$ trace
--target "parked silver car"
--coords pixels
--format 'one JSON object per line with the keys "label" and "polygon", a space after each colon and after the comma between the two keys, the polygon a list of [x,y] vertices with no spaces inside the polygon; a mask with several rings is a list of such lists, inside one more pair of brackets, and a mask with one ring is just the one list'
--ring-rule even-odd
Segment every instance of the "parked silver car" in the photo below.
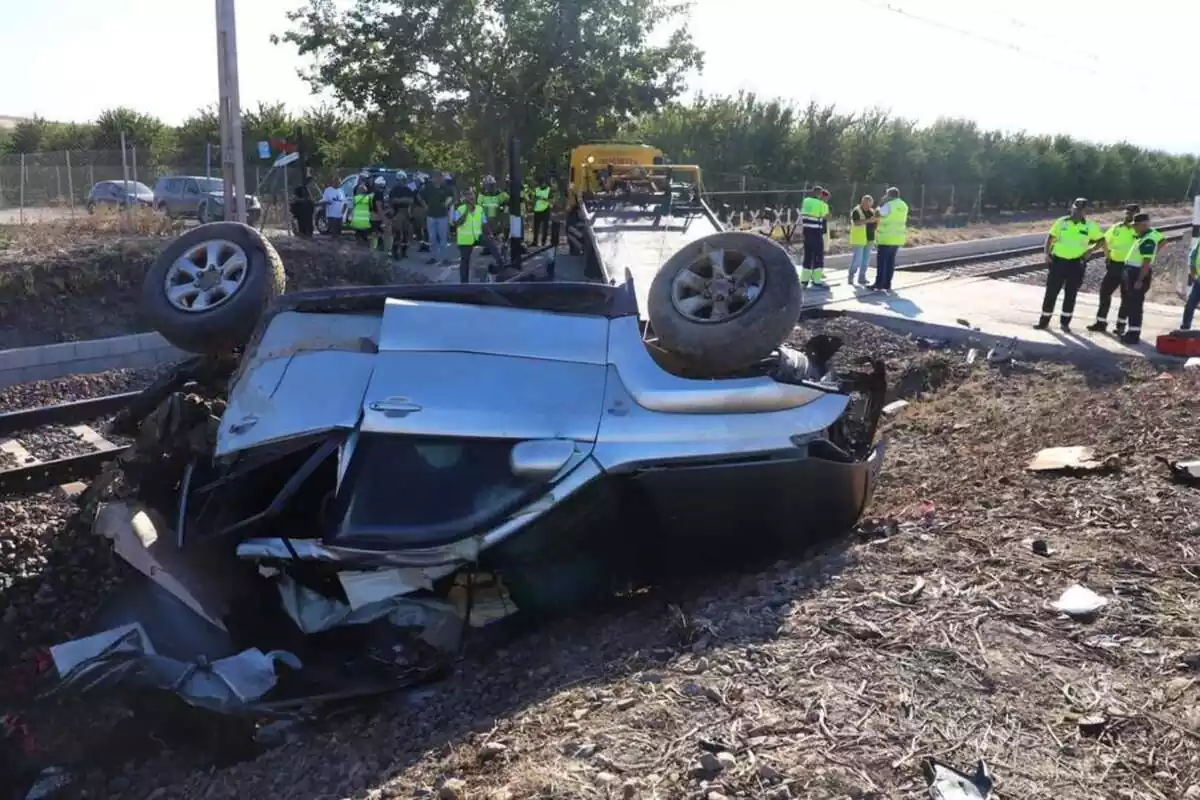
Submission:
{"label": "parked silver car", "polygon": [[154,194],[148,186],[136,181],[109,180],[98,182],[93,186],[88,195],[87,206],[88,213],[93,213],[97,207],[107,206],[123,208],[133,204],[144,206],[151,206],[154,201]]}
{"label": "parked silver car", "polygon": [[[154,207],[170,217],[196,217],[201,224],[224,219],[223,179],[199,176],[165,176],[158,179],[153,190]],[[261,221],[262,209],[259,199],[253,195],[246,195],[248,225],[257,227]]]}

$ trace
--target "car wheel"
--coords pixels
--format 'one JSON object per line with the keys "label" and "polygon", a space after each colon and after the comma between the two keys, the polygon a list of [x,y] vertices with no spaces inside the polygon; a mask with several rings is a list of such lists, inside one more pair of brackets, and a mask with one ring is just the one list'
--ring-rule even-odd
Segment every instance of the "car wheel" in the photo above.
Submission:
{"label": "car wheel", "polygon": [[647,313],[659,346],[686,361],[698,373],[713,375],[735,372],[753,365],[783,343],[796,325],[801,309],[802,294],[796,268],[786,250],[769,239],[748,232],[721,232],[693,241],[671,256],[656,275],[649,290]]}
{"label": "car wheel", "polygon": [[318,212],[314,214],[314,228],[316,232],[323,235],[327,234],[329,229],[328,225],[328,221],[324,213]]}
{"label": "car wheel", "polygon": [[142,311],[155,329],[170,343],[186,351],[198,353],[226,353],[246,344],[266,307],[284,290],[286,281],[282,261],[273,246],[259,232],[248,226],[232,222],[217,222],[202,225],[182,235],[164,249],[147,272],[142,289]]}
{"label": "car wheel", "polygon": [[206,202],[200,204],[197,210],[197,216],[198,222],[202,225],[208,224],[210,221],[208,211],[208,205]]}
{"label": "car wheel", "polygon": [[166,203],[160,203],[154,208],[159,212],[169,219],[173,218]]}
{"label": "car wheel", "polygon": [[87,204],[87,213],[90,215],[94,215],[95,211],[95,205],[92,201]]}

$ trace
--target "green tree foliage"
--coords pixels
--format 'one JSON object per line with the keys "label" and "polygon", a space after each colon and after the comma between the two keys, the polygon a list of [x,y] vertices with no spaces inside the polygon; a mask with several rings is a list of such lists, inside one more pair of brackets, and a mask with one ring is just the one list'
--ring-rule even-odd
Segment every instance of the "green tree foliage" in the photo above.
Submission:
{"label": "green tree foliage", "polygon": [[[341,104],[366,112],[374,129],[388,142],[406,141],[415,154],[419,133],[452,130],[472,148],[474,158],[488,171],[497,172],[509,137],[519,137],[532,161],[556,158],[576,141],[615,133],[618,126],[635,115],[655,111],[681,93],[686,72],[701,65],[701,56],[691,39],[684,20],[690,4],[668,0],[455,0],[436,4],[421,0],[357,0],[347,12],[331,0],[310,0],[305,7],[288,15],[295,27],[282,37],[318,64],[307,76],[315,90],[329,89]],[[655,32],[664,32],[663,43],[652,42]]]}
{"label": "green tree foliage", "polygon": [[701,97],[691,104],[673,103],[660,113],[644,114],[625,133],[661,147],[679,161],[694,161],[713,174],[737,174],[761,180],[756,186],[797,187],[818,182],[830,185],[861,185],[895,184],[911,191],[923,185],[953,185],[970,194],[959,202],[969,204],[981,185],[984,205],[1006,208],[1065,203],[1079,195],[1104,203],[1182,199],[1188,190],[1195,161],[1191,156],[1172,155],[1127,144],[1099,145],[1063,136],[1038,136],[982,130],[972,121],[944,118],[924,127],[877,109],[854,115],[839,114],[834,107],[811,104],[799,109],[779,100],[764,101],[750,93],[731,97]]}
{"label": "green tree foliage", "polygon": [[169,153],[174,146],[174,131],[156,117],[125,107],[119,107],[103,111],[98,117],[95,123],[95,150],[118,150],[121,145],[121,136],[124,132],[126,147],[137,147],[140,153],[162,155]]}
{"label": "green tree foliage", "polygon": [[20,121],[13,129],[9,138],[9,147],[13,153],[31,153],[40,151],[48,125],[45,120],[35,115],[32,119]]}

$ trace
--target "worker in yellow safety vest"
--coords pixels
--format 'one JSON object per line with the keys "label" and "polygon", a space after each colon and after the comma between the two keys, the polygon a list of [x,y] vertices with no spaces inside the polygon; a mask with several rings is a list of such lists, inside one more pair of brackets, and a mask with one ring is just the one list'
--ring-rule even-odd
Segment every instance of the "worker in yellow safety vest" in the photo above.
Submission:
{"label": "worker in yellow safety vest", "polygon": [[1088,327],[1088,331],[1105,332],[1107,327],[1107,315],[1110,308],[1113,294],[1119,290],[1120,296],[1115,332],[1118,337],[1123,335],[1126,324],[1127,315],[1125,285],[1123,279],[1125,261],[1138,237],[1133,221],[1135,216],[1141,209],[1137,204],[1126,205],[1124,218],[1111,226],[1104,234],[1101,246],[1106,258],[1106,271],[1099,288],[1099,304],[1096,321]]}
{"label": "worker in yellow safety vest", "polygon": [[533,246],[546,246],[549,241],[553,186],[543,177],[537,183],[532,193],[533,197],[533,211],[532,242]]}
{"label": "worker in yellow safety vest", "polygon": [[850,217],[850,225],[849,244],[852,249],[850,266],[847,277],[848,286],[856,283],[866,286],[866,275],[869,264],[871,247],[875,240],[878,216],[874,206],[874,201],[872,195],[863,195],[859,204],[852,209]]}
{"label": "worker in yellow safety vest", "polygon": [[464,202],[454,209],[452,217],[456,227],[456,239],[460,252],[460,262],[459,267],[460,283],[469,283],[471,257],[475,247],[484,243],[484,237],[491,235],[487,217],[483,208],[477,201],[476,193],[468,188],[463,195]]}
{"label": "worker in yellow safety vest", "polygon": [[1158,255],[1166,242],[1165,236],[1159,231],[1151,227],[1149,214],[1141,212],[1134,216],[1133,222],[1137,237],[1126,258],[1124,275],[1126,304],[1128,312],[1128,328],[1120,340],[1126,344],[1139,344],[1145,299],[1152,283],[1152,268]]}
{"label": "worker in yellow safety vest", "polygon": [[1187,331],[1191,330],[1192,324],[1197,306],[1200,306],[1200,237],[1196,237],[1193,242],[1188,259],[1189,269],[1187,283],[1190,287],[1189,293],[1186,301],[1180,330]]}
{"label": "worker in yellow safety vest", "polygon": [[800,212],[801,218],[803,249],[803,260],[800,280],[803,287],[825,288],[823,283],[825,239],[829,209],[826,199],[830,196],[821,186],[814,186],[803,200]]}
{"label": "worker in yellow safety vest", "polygon": [[876,232],[876,275],[874,283],[870,288],[889,293],[893,291],[892,284],[899,251],[906,243],[907,221],[909,213],[909,206],[900,196],[899,188],[893,186],[887,189],[884,202],[878,209],[878,226]]}
{"label": "worker in yellow safety vest", "polygon": [[352,208],[350,220],[350,227],[354,232],[356,238],[359,242],[369,245],[372,226],[371,214],[374,197],[372,193],[366,184],[361,183],[356,187],[352,202]]}
{"label": "worker in yellow safety vest", "polygon": [[495,177],[489,174],[484,177],[482,184],[482,190],[478,196],[478,202],[487,218],[492,224],[494,229],[500,231],[507,227],[503,224],[506,213],[504,207],[508,200],[508,193],[500,190]]}
{"label": "worker in yellow safety vest", "polygon": [[1098,224],[1093,220],[1087,219],[1085,214],[1089,201],[1081,197],[1073,202],[1070,215],[1058,218],[1052,225],[1045,246],[1045,254],[1049,269],[1040,318],[1035,328],[1041,330],[1048,329],[1060,291],[1064,293],[1060,319],[1060,328],[1065,332],[1069,332],[1078,291],[1083,282],[1087,258],[1093,246],[1102,241],[1103,235]]}

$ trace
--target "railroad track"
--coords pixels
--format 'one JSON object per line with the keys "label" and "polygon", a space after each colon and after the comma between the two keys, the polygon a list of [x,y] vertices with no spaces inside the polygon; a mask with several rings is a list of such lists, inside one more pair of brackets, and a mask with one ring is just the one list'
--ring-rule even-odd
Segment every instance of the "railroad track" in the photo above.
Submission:
{"label": "railroad track", "polygon": [[[97,474],[104,463],[117,457],[127,449],[122,437],[105,435],[87,423],[114,415],[131,404],[142,392],[127,392],[88,399],[20,410],[0,414],[0,459],[4,462],[0,471],[0,496],[29,494],[59,487],[69,496],[77,496],[85,487],[80,478]],[[30,440],[48,431],[54,431],[57,448],[83,451],[75,454],[42,459],[33,453],[41,448]]]}

